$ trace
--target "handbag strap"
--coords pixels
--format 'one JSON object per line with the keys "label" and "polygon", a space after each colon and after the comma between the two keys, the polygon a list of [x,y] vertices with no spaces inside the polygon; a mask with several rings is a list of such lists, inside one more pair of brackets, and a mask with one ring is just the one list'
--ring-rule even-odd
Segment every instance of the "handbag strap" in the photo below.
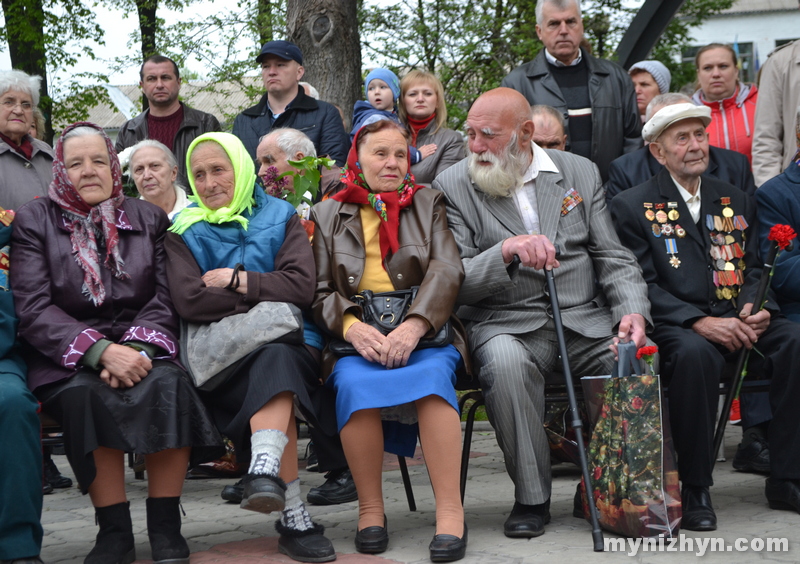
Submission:
{"label": "handbag strap", "polygon": [[638,346],[632,341],[618,344],[618,360],[615,361],[612,373],[613,377],[621,378],[633,375],[639,373],[640,369],[638,361],[636,357]]}

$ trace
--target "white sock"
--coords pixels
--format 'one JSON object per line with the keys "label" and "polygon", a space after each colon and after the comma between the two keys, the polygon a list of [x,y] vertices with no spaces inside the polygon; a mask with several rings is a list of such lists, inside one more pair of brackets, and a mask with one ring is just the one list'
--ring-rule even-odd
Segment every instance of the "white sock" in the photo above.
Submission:
{"label": "white sock", "polygon": [[273,476],[277,476],[280,470],[280,461],[285,447],[288,442],[288,438],[286,434],[278,430],[270,429],[263,429],[253,433],[251,437],[251,461],[249,469],[249,474],[263,474]]}
{"label": "white sock", "polygon": [[314,524],[311,519],[300,496],[299,478],[287,484],[285,508],[282,512],[280,520],[281,524],[290,529],[298,531],[304,531],[314,528]]}

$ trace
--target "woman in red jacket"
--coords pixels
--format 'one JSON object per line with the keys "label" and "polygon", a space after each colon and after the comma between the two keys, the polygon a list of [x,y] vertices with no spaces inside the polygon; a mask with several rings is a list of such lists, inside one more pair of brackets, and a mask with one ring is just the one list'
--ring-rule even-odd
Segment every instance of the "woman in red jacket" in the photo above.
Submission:
{"label": "woman in red jacket", "polygon": [[739,82],[739,70],[737,66],[737,55],[731,46],[717,43],[712,43],[700,49],[695,58],[699,88],[692,98],[696,105],[708,105],[712,110],[712,121],[707,129],[711,145],[736,151],[745,155],[752,164],[752,145],[755,111],[758,92],[756,85]]}

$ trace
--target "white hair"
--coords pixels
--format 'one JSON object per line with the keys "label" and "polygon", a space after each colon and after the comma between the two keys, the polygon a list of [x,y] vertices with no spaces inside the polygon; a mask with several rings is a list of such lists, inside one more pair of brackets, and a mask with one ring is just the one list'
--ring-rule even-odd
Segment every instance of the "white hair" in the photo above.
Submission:
{"label": "white hair", "polygon": [[280,128],[272,131],[268,134],[261,137],[259,144],[266,139],[274,136],[276,144],[285,154],[290,159],[299,152],[306,156],[317,156],[316,150],[313,143],[306,134],[296,129],[290,128]]}
{"label": "white hair", "polygon": [[32,76],[20,70],[12,69],[14,70],[0,71],[0,94],[4,94],[10,90],[17,90],[28,94],[31,98],[34,107],[38,106],[40,99],[41,77],[37,76]]}
{"label": "white hair", "polygon": [[170,168],[171,169],[179,165],[175,156],[165,144],[153,139],[145,139],[132,146],[127,154],[127,162],[129,163],[133,160],[134,156],[138,150],[147,147],[153,147],[161,150]]}
{"label": "white hair", "polygon": [[538,0],[535,9],[536,23],[541,26],[543,23],[543,8],[544,4],[549,4],[562,12],[572,6],[577,7],[578,17],[581,18],[581,11],[580,0]]}

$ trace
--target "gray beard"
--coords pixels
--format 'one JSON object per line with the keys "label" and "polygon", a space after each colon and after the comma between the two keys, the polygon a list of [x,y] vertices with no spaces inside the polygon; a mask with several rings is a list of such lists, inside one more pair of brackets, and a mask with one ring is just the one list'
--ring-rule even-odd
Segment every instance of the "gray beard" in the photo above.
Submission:
{"label": "gray beard", "polygon": [[[468,172],[473,183],[483,192],[493,198],[499,198],[508,197],[523,184],[524,170],[522,166],[521,152],[516,148],[516,134],[502,156],[497,156],[490,152],[480,153],[469,153]],[[487,162],[492,164],[486,165],[480,162]]]}

